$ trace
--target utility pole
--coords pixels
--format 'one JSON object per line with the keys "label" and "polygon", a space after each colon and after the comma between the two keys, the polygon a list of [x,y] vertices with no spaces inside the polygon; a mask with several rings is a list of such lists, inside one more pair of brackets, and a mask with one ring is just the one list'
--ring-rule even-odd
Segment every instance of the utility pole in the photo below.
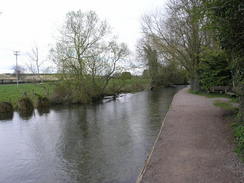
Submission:
{"label": "utility pole", "polygon": [[16,78],[17,88],[19,84],[19,80],[18,77],[19,79],[18,73],[19,75],[18,66],[18,57],[20,53],[18,52],[20,51],[14,51],[14,55],[16,56],[16,66],[15,70],[16,74]]}

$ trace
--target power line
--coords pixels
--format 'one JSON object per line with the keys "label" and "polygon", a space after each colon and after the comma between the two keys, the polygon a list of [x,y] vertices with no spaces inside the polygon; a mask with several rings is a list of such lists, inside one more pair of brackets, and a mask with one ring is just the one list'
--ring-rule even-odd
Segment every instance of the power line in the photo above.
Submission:
{"label": "power line", "polygon": [[19,51],[14,51],[14,55],[16,56],[16,66],[15,70],[16,74],[16,78],[17,88],[18,86],[19,82],[19,78],[18,74],[19,76],[18,65],[18,57],[20,53]]}

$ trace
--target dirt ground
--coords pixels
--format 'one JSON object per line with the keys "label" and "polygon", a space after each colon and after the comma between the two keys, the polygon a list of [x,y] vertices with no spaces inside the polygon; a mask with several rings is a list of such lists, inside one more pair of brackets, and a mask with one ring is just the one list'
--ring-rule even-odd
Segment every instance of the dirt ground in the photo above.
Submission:
{"label": "dirt ground", "polygon": [[233,137],[231,127],[231,123],[224,119],[225,111],[214,106],[211,99],[201,96],[194,95],[187,92],[188,88],[185,88],[177,93],[174,98],[170,109],[165,119],[163,127],[150,158],[137,182],[144,183],[244,183],[244,166],[237,157],[234,151]]}

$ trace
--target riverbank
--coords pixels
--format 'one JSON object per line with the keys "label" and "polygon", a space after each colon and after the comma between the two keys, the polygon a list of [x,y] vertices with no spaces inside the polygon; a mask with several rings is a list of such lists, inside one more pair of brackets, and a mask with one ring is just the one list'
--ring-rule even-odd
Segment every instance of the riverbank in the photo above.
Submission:
{"label": "riverbank", "polygon": [[201,96],[190,94],[186,88],[177,93],[174,98],[170,109],[167,114],[163,123],[162,129],[154,146],[153,150],[148,159],[145,166],[138,179],[137,183],[157,183],[161,182],[174,183],[190,183],[203,182],[214,183],[219,182],[223,183],[236,182],[244,182],[244,178],[243,174],[244,170],[244,166],[240,161],[234,151],[234,141],[230,122],[226,121],[223,116],[226,115],[226,111],[213,105],[213,101],[211,99]]}
{"label": "riverbank", "polygon": [[[103,99],[110,100],[114,100],[119,97],[121,93],[132,93],[149,89],[150,83],[149,79],[145,79],[138,77],[134,77],[130,79],[111,79],[104,93],[98,93],[94,95],[94,89],[91,94],[89,91],[86,93],[78,90],[74,90],[70,89],[69,83],[61,82],[62,81],[56,82],[24,84],[14,85],[0,85],[0,120],[12,119],[14,110],[19,112],[27,106],[30,111],[21,114],[22,116],[29,117],[33,114],[33,109],[35,108],[44,113],[48,112],[51,106],[62,105],[67,105],[82,104],[87,105],[85,104],[100,103]],[[29,101],[28,104],[22,101]],[[45,104],[43,103],[45,100]]]}
{"label": "riverbank", "polygon": [[[56,93],[58,96],[60,91],[63,95],[63,91],[65,88],[61,91],[58,82],[48,82],[46,83],[37,83],[19,84],[17,88],[17,84],[0,85],[0,102],[7,102],[11,103],[14,107],[16,105],[18,100],[22,98],[23,96],[27,96],[31,98],[30,99],[34,101],[36,97],[35,93],[41,96],[44,96],[52,100],[52,98]],[[146,79],[137,78],[133,78],[131,79],[124,80],[118,79],[112,79],[109,84],[107,89],[105,95],[112,95],[122,93],[128,93],[141,91],[147,88],[149,88],[149,83],[150,81]]]}

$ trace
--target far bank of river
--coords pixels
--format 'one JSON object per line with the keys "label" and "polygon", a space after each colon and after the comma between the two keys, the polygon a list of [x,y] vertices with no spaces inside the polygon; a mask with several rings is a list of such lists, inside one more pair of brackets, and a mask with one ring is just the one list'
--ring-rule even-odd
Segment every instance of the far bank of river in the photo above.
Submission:
{"label": "far bank of river", "polygon": [[135,182],[140,171],[158,133],[163,119],[168,109],[173,97],[177,90],[176,88],[160,88],[152,91],[145,91],[132,94],[127,94],[123,95],[116,100],[108,101],[104,100],[104,103],[82,106],[63,107],[59,106],[50,109],[49,113],[39,113],[35,111],[33,116],[29,118],[22,118],[15,112],[12,120],[0,121],[0,147],[2,147],[0,153],[0,182],[8,183],[17,182],[23,183],[27,182],[31,183],[56,182],[65,183],[69,182],[76,183],[82,182],[91,183],[110,183],[114,182],[119,183],[130,183]]}

